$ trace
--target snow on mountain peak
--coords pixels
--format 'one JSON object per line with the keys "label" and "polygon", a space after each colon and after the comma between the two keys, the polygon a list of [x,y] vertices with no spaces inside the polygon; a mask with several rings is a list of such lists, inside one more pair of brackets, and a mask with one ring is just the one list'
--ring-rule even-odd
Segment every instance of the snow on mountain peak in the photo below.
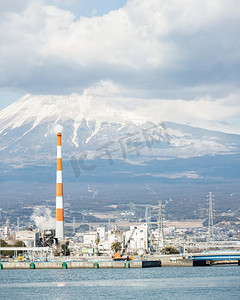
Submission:
{"label": "snow on mountain peak", "polygon": [[98,123],[107,122],[113,123],[118,122],[118,123],[130,121],[136,124],[144,123],[146,119],[137,115],[135,113],[113,104],[103,99],[96,99],[84,93],[82,95],[74,94],[68,96],[38,95],[40,96],[27,95],[23,97],[16,102],[1,111],[0,112],[0,134],[9,127],[14,128],[19,127],[26,123],[34,122],[33,128],[45,120],[50,119],[54,119],[56,124],[69,120],[74,120],[76,128],[83,120],[90,121],[94,120]]}
{"label": "snow on mountain peak", "polygon": [[159,109],[155,108],[154,114],[149,113],[148,106],[142,115],[136,108],[120,98],[115,99],[114,94],[107,97],[85,92],[81,95],[75,94],[64,96],[57,96],[43,95],[37,96],[27,95],[8,107],[0,111],[0,153],[3,161],[33,162],[38,161],[52,161],[55,157],[55,141],[53,137],[59,131],[64,133],[64,147],[65,158],[70,159],[78,153],[87,153],[88,157],[103,157],[105,145],[109,145],[110,149],[114,154],[115,158],[127,159],[127,153],[138,158],[141,153],[141,160],[157,158],[166,159],[177,157],[188,157],[232,153],[237,153],[239,148],[239,136],[233,136],[180,124],[168,122],[162,126],[158,117]]}

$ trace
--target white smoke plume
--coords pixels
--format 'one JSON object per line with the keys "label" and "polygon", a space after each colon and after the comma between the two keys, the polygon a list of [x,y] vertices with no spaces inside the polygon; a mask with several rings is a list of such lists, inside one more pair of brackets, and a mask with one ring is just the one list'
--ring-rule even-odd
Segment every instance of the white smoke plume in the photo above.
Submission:
{"label": "white smoke plume", "polygon": [[38,229],[41,231],[48,229],[55,229],[56,223],[55,218],[52,217],[52,213],[51,209],[43,206],[39,206],[34,208],[33,213],[31,217],[31,220],[33,220]]}
{"label": "white smoke plume", "polygon": [[63,131],[63,126],[60,124],[55,124],[52,129],[52,131],[55,135],[60,132],[61,134]]}

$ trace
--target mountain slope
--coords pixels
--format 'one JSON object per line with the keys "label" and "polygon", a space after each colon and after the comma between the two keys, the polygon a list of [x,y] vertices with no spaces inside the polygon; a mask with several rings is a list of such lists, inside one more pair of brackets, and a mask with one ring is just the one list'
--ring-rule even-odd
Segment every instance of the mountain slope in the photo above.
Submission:
{"label": "mountain slope", "polygon": [[[99,208],[107,204],[132,202],[144,204],[169,199],[168,210],[169,214],[184,216],[195,216],[199,217],[202,212],[202,201],[210,190],[215,192],[219,207],[225,210],[239,208],[240,136],[232,134],[168,122],[164,123],[143,118],[133,111],[101,101],[94,100],[86,95],[81,96],[75,95],[63,97],[53,96],[32,96],[28,95],[0,112],[0,206],[7,210],[18,205],[20,210],[25,202],[28,208],[36,204],[41,204],[47,199],[52,199],[52,206],[56,205],[54,201],[56,173],[56,133],[61,130],[63,134],[63,159],[64,195],[70,195],[71,201],[65,203],[78,212],[80,206],[85,209],[90,206]],[[89,190],[98,190],[99,194],[94,200]],[[149,193],[146,184],[155,191],[157,195]]]}
{"label": "mountain slope", "polygon": [[84,159],[94,159],[99,158],[110,159],[123,159],[131,162],[139,163],[155,159],[166,159],[195,157],[208,155],[231,154],[239,153],[240,147],[240,136],[183,125],[165,122],[154,123],[142,117],[131,111],[104,101],[97,101],[86,95],[56,96],[35,96],[27,95],[0,112],[0,162],[5,162],[19,164],[40,164],[54,162],[56,154],[56,133],[60,130],[63,134],[63,155],[66,160],[84,155]]}

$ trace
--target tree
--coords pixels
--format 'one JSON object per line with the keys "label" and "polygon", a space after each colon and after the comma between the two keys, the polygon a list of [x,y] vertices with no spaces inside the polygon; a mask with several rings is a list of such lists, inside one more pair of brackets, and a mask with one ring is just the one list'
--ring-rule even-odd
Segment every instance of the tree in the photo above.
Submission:
{"label": "tree", "polygon": [[19,240],[15,242],[14,247],[26,247],[25,243],[22,241]]}
{"label": "tree", "polygon": [[[1,255],[4,256],[8,256],[13,255],[13,252],[11,251],[1,251]],[[9,246],[4,240],[0,239],[0,246],[3,247],[9,247]]]}
{"label": "tree", "polygon": [[167,255],[174,254],[180,254],[180,252],[175,248],[171,246],[165,246],[167,247],[163,248],[162,252],[165,254],[169,254]]}
{"label": "tree", "polygon": [[116,241],[117,242],[113,242],[111,245],[111,249],[115,252],[117,253],[117,252],[121,251],[122,248],[122,244],[121,243]]}
{"label": "tree", "polygon": [[8,245],[4,240],[0,239],[0,243],[1,247],[7,247]]}
{"label": "tree", "polygon": [[[1,247],[7,247],[5,248],[12,247],[26,247],[25,243],[23,241],[19,241],[19,240],[15,242],[15,244],[11,246],[12,245],[7,244],[4,240],[0,240],[0,243]],[[10,250],[3,250],[2,253],[3,256],[7,256],[12,257],[14,255],[14,251]]]}

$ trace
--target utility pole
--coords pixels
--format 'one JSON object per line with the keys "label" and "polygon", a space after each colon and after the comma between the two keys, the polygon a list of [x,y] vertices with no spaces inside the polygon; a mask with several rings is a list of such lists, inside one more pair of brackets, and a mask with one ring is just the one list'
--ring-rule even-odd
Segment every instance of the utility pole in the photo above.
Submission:
{"label": "utility pole", "polygon": [[147,204],[145,208],[145,221],[148,225],[151,221],[151,209],[149,204]]}
{"label": "utility pole", "polygon": [[72,234],[75,235],[75,217],[73,217],[73,220],[72,231],[73,229]]}
{"label": "utility pole", "polygon": [[165,241],[163,225],[163,210],[162,203],[160,200],[158,208],[158,232],[157,245],[157,249],[156,249],[158,254],[160,254],[161,250],[163,249],[165,245]]}
{"label": "utility pole", "polygon": [[17,231],[21,230],[20,229],[20,220],[18,216],[17,218]]}

